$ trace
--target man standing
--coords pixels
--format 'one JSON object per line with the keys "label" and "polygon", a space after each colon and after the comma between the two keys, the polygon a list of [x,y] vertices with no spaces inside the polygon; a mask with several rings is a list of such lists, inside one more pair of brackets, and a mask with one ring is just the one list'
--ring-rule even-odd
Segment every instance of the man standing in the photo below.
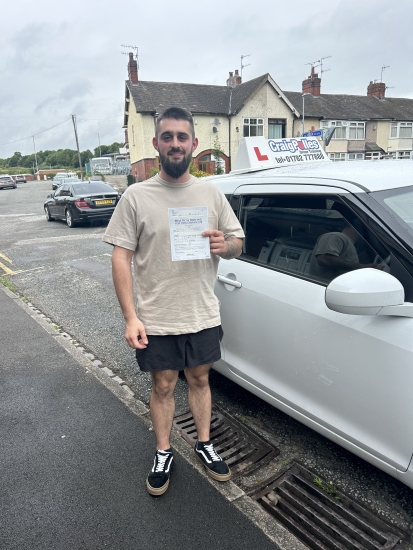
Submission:
{"label": "man standing", "polygon": [[[142,371],[151,373],[152,387],[150,402],[151,417],[156,438],[156,451],[153,467],[146,481],[148,492],[153,495],[162,495],[168,488],[173,457],[170,441],[175,406],[174,393],[179,371],[184,370],[188,383],[188,401],[196,425],[198,437],[194,450],[196,456],[204,466],[210,476],[219,481],[228,481],[231,476],[229,468],[216,452],[210,440],[211,398],[209,383],[209,371],[213,363],[220,358],[220,341],[223,334],[220,324],[219,303],[213,291],[219,258],[232,259],[241,254],[243,231],[226,198],[212,183],[196,179],[188,173],[192,155],[198,144],[191,114],[182,108],[169,108],[158,118],[153,145],[159,153],[162,171],[153,178],[129,187],[122,196],[102,240],[113,245],[112,266],[114,285],[126,324],[125,337],[130,347],[136,349],[136,357]],[[196,247],[205,242],[200,238],[185,256],[186,238],[174,233],[174,223],[183,223],[190,231],[192,220],[199,222],[199,216],[207,225],[201,236],[210,240],[203,257]],[[131,263],[133,259],[138,312],[134,305]],[[176,254],[183,247],[183,255]],[[188,212],[193,218],[186,218]]]}

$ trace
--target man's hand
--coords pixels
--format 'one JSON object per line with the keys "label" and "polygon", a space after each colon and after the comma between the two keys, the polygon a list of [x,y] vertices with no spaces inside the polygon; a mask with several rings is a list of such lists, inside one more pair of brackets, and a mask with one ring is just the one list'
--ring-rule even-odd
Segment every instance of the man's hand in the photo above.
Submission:
{"label": "man's hand", "polygon": [[217,255],[225,259],[231,259],[239,256],[242,250],[242,239],[234,237],[230,237],[227,239],[225,239],[223,232],[218,230],[208,230],[204,232],[203,231],[202,236],[209,237],[210,243],[210,252],[215,255]]}
{"label": "man's hand", "polygon": [[126,321],[125,333],[125,337],[128,344],[131,348],[136,349],[144,349],[148,346],[148,341],[143,323],[137,318]]}

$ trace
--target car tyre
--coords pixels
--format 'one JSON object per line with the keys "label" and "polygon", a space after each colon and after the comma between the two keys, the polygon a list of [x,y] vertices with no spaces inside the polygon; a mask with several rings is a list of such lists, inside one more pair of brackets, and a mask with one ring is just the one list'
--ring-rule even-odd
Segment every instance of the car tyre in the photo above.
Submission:
{"label": "car tyre", "polygon": [[53,221],[56,219],[52,217],[51,216],[50,212],[49,207],[45,206],[44,208],[46,220],[49,222]]}
{"label": "car tyre", "polygon": [[76,222],[74,222],[70,209],[67,209],[65,213],[66,222],[69,228],[73,228],[77,226]]}

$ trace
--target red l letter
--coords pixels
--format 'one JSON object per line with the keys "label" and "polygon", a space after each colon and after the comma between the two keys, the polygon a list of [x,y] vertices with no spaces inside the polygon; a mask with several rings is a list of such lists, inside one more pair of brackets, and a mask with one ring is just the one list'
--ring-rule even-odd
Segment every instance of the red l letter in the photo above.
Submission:
{"label": "red l letter", "polygon": [[254,150],[256,154],[257,158],[259,161],[263,161],[268,160],[268,156],[266,155],[262,155],[258,147],[254,147]]}

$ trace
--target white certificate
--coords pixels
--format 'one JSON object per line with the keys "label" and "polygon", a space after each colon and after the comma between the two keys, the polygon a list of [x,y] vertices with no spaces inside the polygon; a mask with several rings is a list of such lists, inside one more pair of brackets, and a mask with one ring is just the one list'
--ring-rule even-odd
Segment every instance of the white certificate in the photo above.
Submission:
{"label": "white certificate", "polygon": [[204,207],[194,207],[168,208],[169,220],[172,261],[178,261],[210,258],[210,249],[209,238],[202,236],[202,232],[208,230],[208,209],[205,205]]}

